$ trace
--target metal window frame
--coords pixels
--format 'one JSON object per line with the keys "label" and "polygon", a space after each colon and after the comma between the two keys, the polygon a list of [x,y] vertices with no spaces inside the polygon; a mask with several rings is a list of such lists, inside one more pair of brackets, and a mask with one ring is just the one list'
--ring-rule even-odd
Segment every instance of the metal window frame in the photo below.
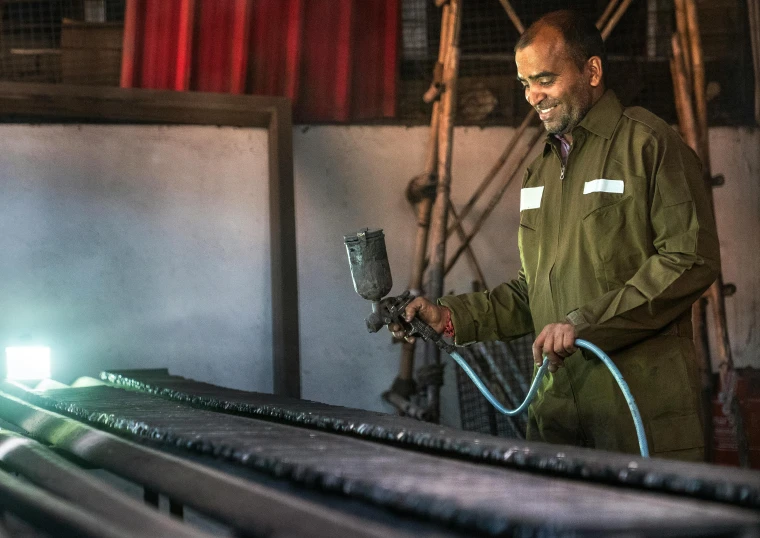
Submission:
{"label": "metal window frame", "polygon": [[55,123],[66,122],[131,124],[184,124],[266,128],[268,132],[270,241],[273,350],[273,389],[275,394],[299,398],[301,394],[294,184],[293,170],[292,105],[288,98],[278,97],[152,90],[54,84],[0,82],[0,123]]}

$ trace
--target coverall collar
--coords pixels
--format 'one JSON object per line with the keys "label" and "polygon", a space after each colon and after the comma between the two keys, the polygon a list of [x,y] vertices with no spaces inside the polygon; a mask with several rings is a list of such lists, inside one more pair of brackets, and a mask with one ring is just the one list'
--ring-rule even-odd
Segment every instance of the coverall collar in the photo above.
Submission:
{"label": "coverall collar", "polygon": [[[615,129],[623,113],[624,109],[613,90],[607,89],[600,99],[596,102],[586,115],[576,127],[574,131],[581,127],[590,132],[607,140],[611,139]],[[544,154],[550,150],[552,145],[557,143],[554,135],[547,134]]]}

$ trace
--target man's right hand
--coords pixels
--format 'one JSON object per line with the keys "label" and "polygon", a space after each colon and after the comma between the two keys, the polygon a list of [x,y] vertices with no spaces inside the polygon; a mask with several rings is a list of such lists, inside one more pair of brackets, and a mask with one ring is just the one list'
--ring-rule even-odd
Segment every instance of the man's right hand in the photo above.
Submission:
{"label": "man's right hand", "polygon": [[[447,308],[433,303],[423,297],[416,297],[405,307],[405,320],[410,321],[413,317],[417,316],[439,334],[443,333],[450,316]],[[405,336],[404,328],[399,324],[395,323],[391,323],[388,328],[396,338],[404,338],[410,343],[415,341],[414,337]]]}

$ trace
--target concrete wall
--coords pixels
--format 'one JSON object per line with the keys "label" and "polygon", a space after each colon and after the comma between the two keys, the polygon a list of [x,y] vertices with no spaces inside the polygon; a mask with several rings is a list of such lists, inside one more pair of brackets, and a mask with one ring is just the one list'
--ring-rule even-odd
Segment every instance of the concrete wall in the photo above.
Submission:
{"label": "concrete wall", "polygon": [[[61,126],[24,126],[0,125],[0,225],[0,273],[6,283],[0,291],[0,342],[43,340],[54,347],[54,375],[64,380],[110,367],[169,367],[173,373],[247,390],[271,391],[271,356],[266,178],[266,134],[258,131],[205,127]],[[385,229],[396,294],[407,287],[416,220],[403,195],[408,179],[422,171],[428,130],[421,127],[298,127],[294,130],[303,397],[324,402],[387,411],[379,396],[396,375],[400,350],[386,333],[369,335],[363,325],[370,305],[353,292],[342,236],[366,226]],[[720,128],[712,130],[713,172],[726,175],[727,185],[716,191],[726,281],[737,283],[739,293],[728,301],[729,326],[737,365],[759,367],[760,331],[755,330],[760,293],[757,240],[760,230],[760,134],[756,131]],[[518,177],[473,244],[490,286],[513,277],[517,272]],[[501,152],[513,130],[457,128],[455,138],[452,200],[461,207]],[[468,292],[473,276],[463,258],[446,281],[446,291]],[[443,404],[444,422],[457,426],[458,413],[450,362]]]}
{"label": "concrete wall", "polygon": [[0,306],[0,344],[40,343],[52,347],[53,377],[67,382],[81,375],[96,375],[101,369],[169,366],[174,373],[241,388],[271,391],[271,314],[268,223],[266,130],[222,129],[207,127],[109,126],[99,125],[31,126],[1,125],[0,130]]}

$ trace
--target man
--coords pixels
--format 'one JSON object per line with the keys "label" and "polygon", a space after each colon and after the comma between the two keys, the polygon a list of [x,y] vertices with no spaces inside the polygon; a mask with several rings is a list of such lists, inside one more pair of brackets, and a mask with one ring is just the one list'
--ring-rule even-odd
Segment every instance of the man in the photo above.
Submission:
{"label": "man", "polygon": [[[604,364],[574,347],[575,338],[585,338],[610,353],[632,391],[641,412],[652,456],[702,461],[704,452],[699,397],[699,371],[692,342],[690,306],[717,277],[720,262],[717,236],[697,157],[665,122],[640,107],[624,109],[613,92],[604,87],[604,44],[595,26],[569,10],[544,15],[523,34],[514,49],[519,81],[523,84],[527,101],[536,109],[548,133],[544,149],[526,171],[522,184],[518,241],[522,266],[517,278],[488,292],[444,297],[437,306],[419,297],[407,307],[406,316],[418,315],[440,333],[454,335],[456,345],[495,339],[508,340],[536,331],[533,353],[537,366],[545,355],[552,364],[529,411],[528,439],[632,453],[639,453],[634,426],[622,393]],[[390,329],[402,336],[397,325]]]}

